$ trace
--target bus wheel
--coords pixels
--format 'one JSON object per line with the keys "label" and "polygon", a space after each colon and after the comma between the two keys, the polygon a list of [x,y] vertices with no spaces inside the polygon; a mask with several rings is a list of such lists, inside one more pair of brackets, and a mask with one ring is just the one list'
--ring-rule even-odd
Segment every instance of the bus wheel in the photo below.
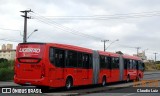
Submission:
{"label": "bus wheel", "polygon": [[102,86],[105,86],[106,84],[106,77],[103,77],[102,82]]}
{"label": "bus wheel", "polygon": [[130,80],[130,76],[128,74],[126,82],[128,83]]}
{"label": "bus wheel", "polygon": [[68,78],[66,81],[66,85],[65,86],[67,90],[71,89],[73,83],[71,78]]}

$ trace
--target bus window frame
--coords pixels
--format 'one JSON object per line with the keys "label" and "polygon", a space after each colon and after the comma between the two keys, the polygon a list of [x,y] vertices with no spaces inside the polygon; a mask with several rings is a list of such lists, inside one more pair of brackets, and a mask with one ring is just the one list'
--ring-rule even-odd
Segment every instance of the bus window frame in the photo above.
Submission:
{"label": "bus window frame", "polygon": [[[66,56],[66,50],[61,48],[54,47],[50,46],[49,49],[49,60],[51,64],[58,68],[64,68],[66,63],[66,59],[65,54]],[[55,59],[55,50],[60,50],[64,51],[64,64],[61,65],[63,66],[57,66]],[[53,53],[54,51],[53,57],[54,59],[53,60],[55,61],[51,62],[50,58],[50,53],[51,55],[50,50],[52,48],[53,48]]]}
{"label": "bus window frame", "polygon": [[[112,61],[111,65],[111,69],[119,69],[119,59],[120,61],[119,57],[111,57],[111,61]],[[116,59],[118,59],[118,62],[116,62]]]}
{"label": "bus window frame", "polygon": [[[92,55],[94,54],[90,53],[84,52],[72,50],[62,48],[54,47],[50,46],[49,49],[49,59],[50,63],[56,67],[63,68],[77,68],[88,69],[92,69],[93,65],[91,64],[93,64],[92,59],[93,61]],[[64,52],[64,64],[63,65],[65,66],[61,67],[63,66],[59,67],[61,66],[56,66],[55,61],[55,51],[56,49],[61,50],[65,51]],[[76,66],[68,66],[67,62],[68,64],[69,60],[68,62],[68,56],[69,52],[75,52],[77,56],[75,57],[77,57],[76,60],[76,65],[74,64]],[[77,66],[79,65],[78,62],[78,55],[81,54],[82,54],[82,57],[85,56],[84,59],[87,55],[88,59],[87,57],[88,62],[87,60],[88,63],[85,63],[88,65],[84,66],[83,62],[84,63],[82,60],[82,66]],[[50,53],[51,55],[50,51],[52,47],[53,49],[54,54],[53,59],[54,57],[53,62],[51,62],[50,57],[51,56]]]}

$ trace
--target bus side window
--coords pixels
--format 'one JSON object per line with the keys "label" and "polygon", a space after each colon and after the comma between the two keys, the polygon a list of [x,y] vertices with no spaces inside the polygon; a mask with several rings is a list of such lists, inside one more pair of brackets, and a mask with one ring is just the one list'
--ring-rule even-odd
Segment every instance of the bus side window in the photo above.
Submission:
{"label": "bus side window", "polygon": [[114,69],[118,69],[119,67],[119,58],[115,57],[112,57],[112,68]]}
{"label": "bus side window", "polygon": [[106,67],[104,66],[106,65],[105,62],[105,56],[100,55],[100,67],[101,69]]}
{"label": "bus side window", "polygon": [[78,52],[78,60],[77,67],[82,68],[83,66],[83,61],[82,57],[83,53]]}
{"label": "bus side window", "polygon": [[66,67],[77,67],[77,52],[75,51],[68,51],[68,53],[66,54],[68,54],[67,58],[67,62]]}
{"label": "bus side window", "polygon": [[126,59],[124,59],[124,69],[127,69],[128,60]]}
{"label": "bus side window", "polygon": [[115,67],[115,61],[113,56],[111,59],[112,64],[111,62],[111,68],[114,69]]}
{"label": "bus side window", "polygon": [[130,61],[131,60],[127,59],[127,69],[130,69]]}
{"label": "bus side window", "polygon": [[89,67],[89,54],[84,53],[82,59],[83,57],[83,67],[88,69]]}
{"label": "bus side window", "polygon": [[138,66],[138,61],[136,61],[136,69],[138,70],[139,69]]}
{"label": "bus side window", "polygon": [[133,60],[128,61],[130,62],[130,68],[128,69],[133,69]]}
{"label": "bus side window", "polygon": [[54,48],[51,47],[49,50],[49,59],[52,64],[54,64]]}
{"label": "bus side window", "polygon": [[108,69],[109,69],[109,63],[108,58],[109,57],[105,56],[105,68]]}
{"label": "bus side window", "polygon": [[133,61],[133,69],[136,69],[137,62],[134,60]]}
{"label": "bus side window", "polygon": [[64,67],[65,63],[65,51],[60,49],[55,49],[55,66],[58,67]]}
{"label": "bus side window", "polygon": [[143,67],[145,67],[143,62],[142,61],[138,61],[138,69],[144,71],[145,68]]}
{"label": "bus side window", "polygon": [[115,58],[115,68],[119,68],[119,58]]}
{"label": "bus side window", "polygon": [[112,69],[112,58],[111,57],[107,57],[108,61],[108,68],[111,69]]}

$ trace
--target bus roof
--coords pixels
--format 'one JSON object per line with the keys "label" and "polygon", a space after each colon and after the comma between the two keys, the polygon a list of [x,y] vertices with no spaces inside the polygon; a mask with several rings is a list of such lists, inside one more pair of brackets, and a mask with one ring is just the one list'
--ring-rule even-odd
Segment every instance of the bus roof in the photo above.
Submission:
{"label": "bus roof", "polygon": [[98,51],[99,54],[102,55],[114,57],[119,57],[119,54],[111,52]]}
{"label": "bus roof", "polygon": [[48,43],[46,44],[54,47],[56,47],[70,50],[78,51],[83,52],[92,53],[94,52],[90,49],[77,46],[65,44],[53,43]]}
{"label": "bus roof", "polygon": [[35,42],[27,42],[25,43],[19,43],[20,45],[25,44],[45,44],[47,43]]}
{"label": "bus roof", "polygon": [[136,56],[127,55],[123,55],[123,58],[128,59],[138,60],[142,60],[142,59]]}

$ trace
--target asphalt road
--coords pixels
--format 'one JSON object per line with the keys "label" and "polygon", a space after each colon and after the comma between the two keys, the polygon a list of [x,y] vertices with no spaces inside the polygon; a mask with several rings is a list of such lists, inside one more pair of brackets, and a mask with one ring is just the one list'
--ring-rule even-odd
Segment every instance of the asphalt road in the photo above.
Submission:
{"label": "asphalt road", "polygon": [[160,96],[160,94],[158,93],[93,93],[95,94],[83,95],[84,96]]}
{"label": "asphalt road", "polygon": [[[63,88],[53,89],[48,90],[50,91],[44,91],[48,93],[38,94],[36,95],[49,96],[54,96],[75,95],[93,96],[145,96],[143,95],[148,96],[160,96],[160,94],[154,93],[114,93],[115,90],[121,92],[125,92],[125,88],[129,88],[133,86],[133,82],[128,83],[122,82],[118,82],[109,84],[105,87],[95,86],[96,85],[92,86],[87,86],[75,87],[71,90],[67,91]],[[145,80],[160,80],[160,72],[145,72],[144,79]],[[1,88],[4,87],[16,87],[21,88],[19,85],[15,84],[12,82],[0,82],[0,86]],[[7,95],[16,96],[18,95],[17,94],[4,94],[0,94],[0,96],[2,95],[5,96],[3,95],[9,96]],[[19,95],[24,96],[28,95],[26,94],[18,94]],[[36,94],[30,94],[30,96],[34,96]],[[28,87],[24,87],[22,88],[27,88]],[[113,90],[110,90],[111,89]]]}
{"label": "asphalt road", "polygon": [[[115,91],[115,90],[110,91],[106,91],[102,93],[94,93],[83,95],[84,96],[160,96],[160,92],[157,93],[148,93],[150,92],[146,93],[138,93],[134,92],[128,93],[123,93],[127,91],[125,90],[128,90],[128,88],[122,88],[124,89],[119,89]],[[144,89],[154,89],[152,88],[141,88]],[[117,91],[120,93],[113,93]],[[158,88],[159,90],[160,91],[160,87]],[[139,87],[138,89],[140,89]]]}
{"label": "asphalt road", "polygon": [[[133,92],[129,93],[125,91],[127,90],[132,87],[126,88],[120,88],[113,90],[109,91],[105,91],[97,93],[93,93],[82,95],[85,96],[160,96],[160,81],[158,83],[159,87],[158,85],[159,89],[158,87],[159,91],[159,93],[148,93],[150,92],[146,93],[134,93],[136,92],[132,93]],[[158,72],[154,73],[154,71],[151,75],[150,72],[147,72],[144,76],[143,80],[160,80],[160,76],[160,72]],[[118,92],[120,93],[115,93]],[[125,85],[124,83],[123,85]]]}

